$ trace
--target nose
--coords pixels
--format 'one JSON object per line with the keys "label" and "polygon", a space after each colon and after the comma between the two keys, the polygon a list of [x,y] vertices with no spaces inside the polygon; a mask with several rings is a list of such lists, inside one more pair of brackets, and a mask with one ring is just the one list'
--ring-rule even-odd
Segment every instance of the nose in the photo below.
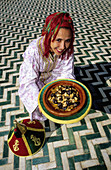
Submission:
{"label": "nose", "polygon": [[65,42],[63,40],[60,45],[61,50],[65,49]]}

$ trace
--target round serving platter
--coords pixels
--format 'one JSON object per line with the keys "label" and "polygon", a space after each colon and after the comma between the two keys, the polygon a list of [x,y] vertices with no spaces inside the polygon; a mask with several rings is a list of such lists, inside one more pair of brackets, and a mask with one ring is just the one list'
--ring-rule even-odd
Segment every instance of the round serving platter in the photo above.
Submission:
{"label": "round serving platter", "polygon": [[[80,109],[81,110],[85,103],[86,99],[86,95],[84,89],[78,84],[72,81],[68,81],[62,80],[60,81],[56,81],[48,86],[45,90],[43,96],[43,102],[46,109],[51,113],[56,116],[65,117],[67,117],[77,113]],[[76,89],[79,94],[79,99],[80,97],[79,104],[79,105],[70,111],[62,111],[59,109],[55,109],[55,107],[53,107],[53,105],[49,102],[48,98],[51,94],[51,90],[59,86],[63,85],[61,86],[65,85],[63,86],[70,86]]]}
{"label": "round serving platter", "polygon": [[[70,79],[57,79],[45,85],[41,90],[38,97],[38,104],[41,111],[44,115],[45,116],[50,120],[56,123],[65,124],[75,123],[79,121],[85,117],[88,113],[90,110],[92,103],[92,98],[90,92],[86,86],[80,82],[76,80]],[[46,96],[50,94],[50,89],[56,85],[57,85],[62,82],[63,83],[64,83],[73,85],[80,93],[82,97],[81,104],[79,109],[75,111],[73,110],[72,112],[74,113],[67,113],[70,115],[65,116],[61,116],[61,112],[55,113],[53,107],[52,109],[47,102]],[[53,110],[54,111],[49,111],[51,110],[50,109]],[[62,112],[62,114],[66,114],[64,113]]]}

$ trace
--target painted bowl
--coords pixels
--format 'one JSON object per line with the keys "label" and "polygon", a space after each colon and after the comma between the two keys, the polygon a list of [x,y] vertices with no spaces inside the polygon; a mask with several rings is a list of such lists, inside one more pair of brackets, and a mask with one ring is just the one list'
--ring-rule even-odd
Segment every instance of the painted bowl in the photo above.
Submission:
{"label": "painted bowl", "polygon": [[[62,81],[57,81],[49,85],[45,90],[43,96],[43,102],[46,109],[52,114],[56,116],[62,117],[66,117],[70,116],[74,114],[77,114],[83,107],[85,103],[86,99],[86,95],[84,89],[78,84],[76,82],[64,80],[60,80]],[[49,98],[50,95],[51,97],[52,89],[54,89],[58,86],[65,86],[63,85],[68,86],[69,86],[75,89],[76,89],[76,90],[79,94],[79,105],[78,103],[77,107],[75,107],[69,111],[62,110],[60,109],[56,109],[52,103],[48,100]]]}

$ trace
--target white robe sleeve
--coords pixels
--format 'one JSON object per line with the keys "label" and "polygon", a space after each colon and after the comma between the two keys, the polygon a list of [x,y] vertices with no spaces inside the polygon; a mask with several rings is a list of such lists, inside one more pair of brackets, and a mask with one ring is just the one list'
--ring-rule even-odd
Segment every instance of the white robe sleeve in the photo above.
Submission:
{"label": "white robe sleeve", "polygon": [[24,59],[24,61],[21,66],[20,68],[20,72],[19,81],[20,85],[18,93],[19,93],[19,98],[20,96],[21,100],[29,113],[31,113],[36,109],[38,105],[38,101],[39,87],[38,87],[36,82],[38,81],[39,75],[39,66],[36,61],[34,55],[35,57],[35,50],[30,47],[29,46],[23,55]]}
{"label": "white robe sleeve", "polygon": [[64,78],[75,79],[74,70],[74,58],[73,53],[69,58],[68,60],[66,57],[62,60],[61,59],[57,59],[60,61],[58,61],[56,66],[54,70],[53,69],[52,74],[55,80],[56,79],[60,79]]}

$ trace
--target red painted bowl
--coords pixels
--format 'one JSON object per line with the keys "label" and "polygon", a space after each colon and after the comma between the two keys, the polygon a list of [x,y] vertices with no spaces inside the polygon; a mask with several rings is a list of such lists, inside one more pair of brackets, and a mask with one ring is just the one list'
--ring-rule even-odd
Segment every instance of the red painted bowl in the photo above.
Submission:
{"label": "red painted bowl", "polygon": [[[86,95],[84,89],[81,87],[83,86],[81,86],[75,82],[71,81],[62,80],[60,81],[55,82],[48,86],[44,92],[43,97],[43,102],[46,109],[52,114],[56,116],[63,117],[67,117],[77,113],[78,112],[82,109],[85,103],[86,99]],[[53,107],[53,105],[49,102],[48,98],[52,92],[51,89],[56,87],[61,85],[66,85],[74,87],[77,91],[78,91],[80,100],[79,101],[79,105],[70,111],[62,111],[59,109],[55,109],[55,107]]]}

